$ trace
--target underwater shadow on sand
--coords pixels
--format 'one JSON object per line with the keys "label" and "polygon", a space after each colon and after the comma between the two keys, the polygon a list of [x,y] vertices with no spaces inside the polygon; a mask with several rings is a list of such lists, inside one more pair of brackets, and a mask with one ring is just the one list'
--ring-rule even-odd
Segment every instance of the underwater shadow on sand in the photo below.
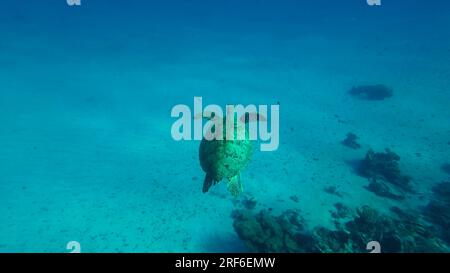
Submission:
{"label": "underwater shadow on sand", "polygon": [[241,241],[237,235],[231,234],[222,236],[211,234],[206,235],[202,246],[205,252],[214,253],[245,253],[249,252],[243,241]]}
{"label": "underwater shadow on sand", "polygon": [[352,171],[352,173],[358,176],[361,176],[359,169],[363,160],[359,159],[352,159],[350,160],[345,160],[346,165],[350,167]]}

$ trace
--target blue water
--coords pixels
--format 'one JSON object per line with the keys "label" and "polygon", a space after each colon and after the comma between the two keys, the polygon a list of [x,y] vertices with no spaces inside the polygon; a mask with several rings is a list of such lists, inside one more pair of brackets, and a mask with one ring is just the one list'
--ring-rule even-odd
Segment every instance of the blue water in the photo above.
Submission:
{"label": "blue water", "polygon": [[[287,209],[299,209],[310,226],[334,227],[330,212],[337,201],[353,209],[367,204],[388,215],[392,206],[418,211],[430,201],[433,185],[449,179],[449,174],[440,167],[450,161],[450,4],[445,1],[383,1],[380,7],[368,6],[364,0],[339,1],[207,0],[130,1],[82,0],[81,6],[69,7],[64,0],[19,1],[3,0],[0,9],[0,252],[65,252],[68,241],[79,241],[83,252],[246,252],[247,247],[234,230],[231,213],[241,203],[230,195],[222,181],[205,194],[201,192],[204,175],[198,160],[199,141],[174,141],[171,136],[171,108],[179,103],[193,106],[194,96],[202,96],[205,104],[249,104],[280,105],[280,147],[275,153],[255,150],[251,163],[241,173],[245,196],[257,200],[256,211],[270,207],[275,215]],[[413,178],[415,193],[400,201],[378,196],[367,190],[367,179],[356,174],[351,163],[363,158],[370,148],[380,152],[389,147],[401,156],[400,169]],[[394,90],[394,96],[383,101],[358,100],[347,94],[351,87],[365,84],[384,84]],[[340,143],[349,131],[358,134],[361,148],[353,151]],[[328,194],[323,188],[335,186],[340,194]]]}

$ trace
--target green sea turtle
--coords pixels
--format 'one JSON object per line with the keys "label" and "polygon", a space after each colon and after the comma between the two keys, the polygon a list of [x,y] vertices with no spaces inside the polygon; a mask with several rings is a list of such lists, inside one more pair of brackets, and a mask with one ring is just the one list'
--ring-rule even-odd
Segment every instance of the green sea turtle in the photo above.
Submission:
{"label": "green sea turtle", "polygon": [[[262,118],[257,114],[247,114],[240,118],[241,122],[235,122],[234,127],[234,139],[226,139],[226,118],[223,118],[223,140],[214,139],[212,140],[202,139],[199,150],[199,158],[202,169],[206,173],[203,186],[203,192],[206,193],[214,185],[224,179],[227,181],[227,188],[233,196],[238,196],[243,190],[240,178],[240,172],[247,166],[251,159],[253,150],[252,142],[249,138],[249,130],[246,130],[246,124]],[[245,138],[237,139],[237,135],[245,133]]]}

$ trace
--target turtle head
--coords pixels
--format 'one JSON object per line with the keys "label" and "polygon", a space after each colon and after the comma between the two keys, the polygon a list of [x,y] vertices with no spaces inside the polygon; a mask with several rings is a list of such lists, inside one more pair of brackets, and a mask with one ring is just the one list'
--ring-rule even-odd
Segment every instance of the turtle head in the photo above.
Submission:
{"label": "turtle head", "polygon": [[222,119],[222,117],[214,112],[210,112],[208,111],[204,113],[198,113],[194,116],[194,120],[204,119],[208,120],[212,120],[213,121],[217,119]]}
{"label": "turtle head", "polygon": [[240,121],[243,123],[258,122],[266,122],[267,120],[267,118],[263,115],[256,112],[249,112],[247,113],[246,113],[240,117]]}

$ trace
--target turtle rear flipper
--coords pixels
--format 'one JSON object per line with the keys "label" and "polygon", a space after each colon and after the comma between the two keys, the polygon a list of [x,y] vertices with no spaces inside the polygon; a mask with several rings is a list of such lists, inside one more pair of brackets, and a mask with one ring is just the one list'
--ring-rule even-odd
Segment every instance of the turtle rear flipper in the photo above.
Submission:
{"label": "turtle rear flipper", "polygon": [[243,192],[243,189],[240,178],[240,174],[235,175],[237,176],[232,177],[228,180],[227,187],[230,193],[235,197],[239,196],[239,194]]}
{"label": "turtle rear flipper", "polygon": [[213,184],[213,179],[211,175],[207,173],[205,176],[203,187],[203,193],[204,193],[208,192],[210,188]]}

